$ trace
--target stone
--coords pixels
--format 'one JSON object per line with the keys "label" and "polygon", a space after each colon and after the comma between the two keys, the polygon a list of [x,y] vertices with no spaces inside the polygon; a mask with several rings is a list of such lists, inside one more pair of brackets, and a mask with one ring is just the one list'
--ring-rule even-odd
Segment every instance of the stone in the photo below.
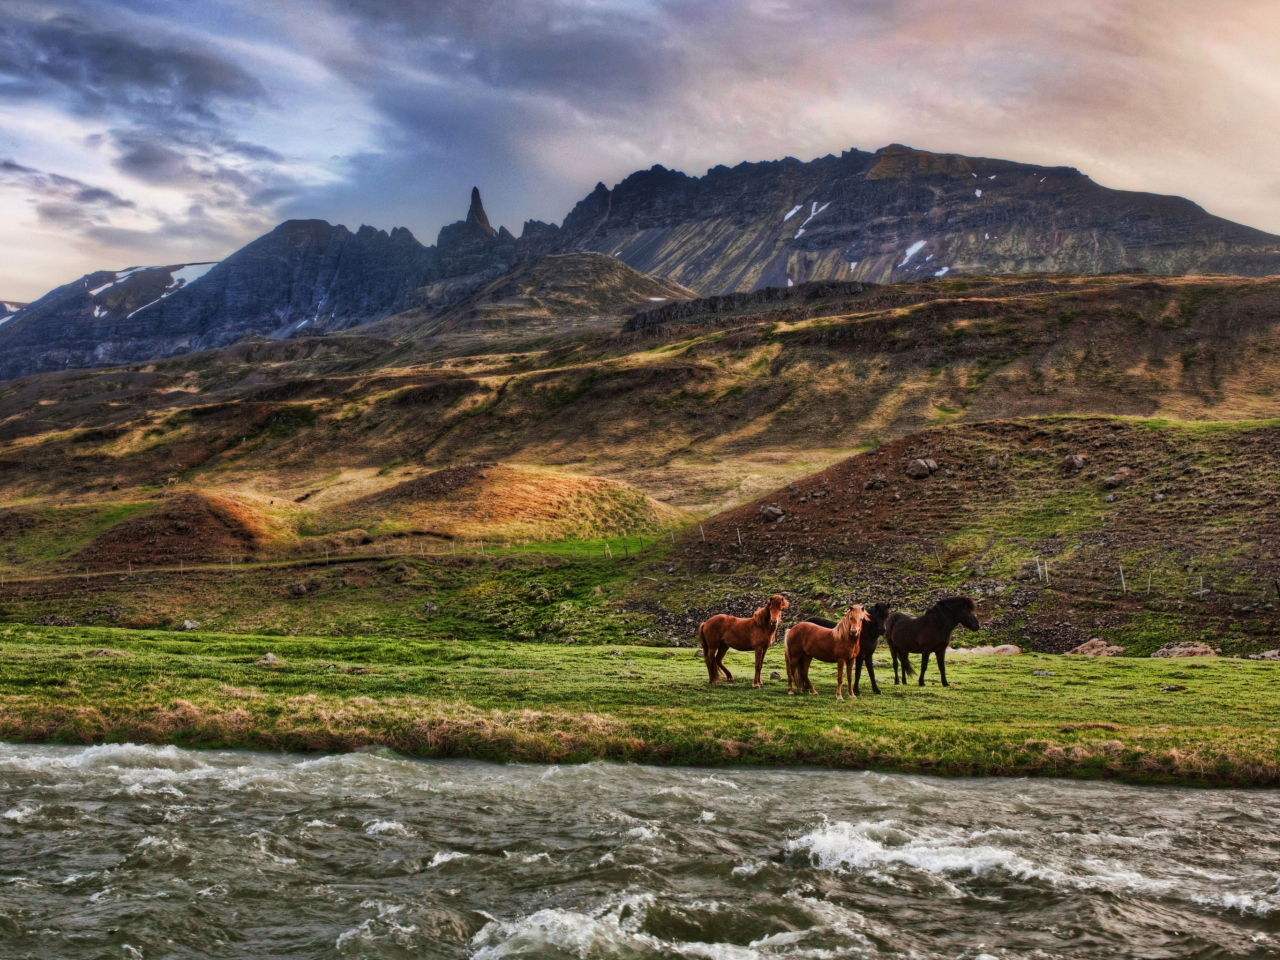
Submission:
{"label": "stone", "polygon": [[1257,660],[1280,661],[1280,649],[1275,649],[1248,655],[1247,659]]}
{"label": "stone", "polygon": [[906,475],[914,479],[920,479],[928,477],[931,472],[927,463],[925,460],[917,458],[911,461],[905,469]]}
{"label": "stone", "polygon": [[1068,651],[1068,655],[1099,656],[1116,656],[1123,653],[1125,647],[1108,644],[1105,640],[1095,637]]}
{"label": "stone", "polygon": [[786,514],[775,502],[774,504],[761,505],[758,511],[762,516],[775,522]]}
{"label": "stone", "polygon": [[990,456],[987,460],[986,464],[988,468],[993,470],[998,468],[999,464],[998,459],[994,456]]}
{"label": "stone", "polygon": [[201,625],[199,622],[187,619],[182,622],[180,629],[184,631],[189,631],[198,630]]}
{"label": "stone", "polygon": [[1041,669],[1033,670],[1033,676],[1047,677],[1052,676],[1056,676],[1054,672]]}
{"label": "stone", "polygon": [[1085,459],[1082,455],[1076,454],[1070,454],[1064,457],[1061,465],[1064,472],[1073,473],[1078,472],[1084,468],[1085,463]]}
{"label": "stone", "polygon": [[881,474],[875,474],[866,481],[863,486],[863,490],[875,490],[884,488],[887,484],[886,478]]}
{"label": "stone", "polygon": [[424,612],[432,614],[438,612],[438,607],[434,602],[428,601],[423,604]]}
{"label": "stone", "polygon": [[1106,494],[1104,501],[1110,503],[1116,502],[1118,496],[1113,492]]}
{"label": "stone", "polygon": [[769,676],[769,680],[781,680],[782,678],[779,672],[775,671],[772,671]]}
{"label": "stone", "polygon": [[1163,645],[1150,655],[1154,658],[1175,658],[1209,656],[1217,656],[1216,652],[1206,644],[1198,641],[1187,641],[1185,642],[1176,642]]}
{"label": "stone", "polygon": [[924,461],[930,473],[935,472],[938,468],[938,464],[934,460],[929,458],[925,458]]}
{"label": "stone", "polygon": [[286,666],[286,662],[282,659],[278,657],[273,653],[269,652],[255,663],[260,667],[277,668]]}
{"label": "stone", "polygon": [[1160,692],[1170,692],[1185,691],[1187,688],[1183,685],[1172,684],[1168,685],[1164,685],[1160,687]]}
{"label": "stone", "polygon": [[289,588],[290,593],[295,596],[303,596],[308,592],[305,584],[301,582],[297,582],[290,585]]}
{"label": "stone", "polygon": [[1028,455],[1034,457],[1046,456],[1047,452],[1044,448],[1036,446],[1038,447],[1031,447],[1028,451]]}
{"label": "stone", "polygon": [[983,646],[962,650],[958,648],[953,651],[959,655],[959,653],[976,655],[1020,655],[1022,651],[1018,646],[1011,644],[1004,644],[996,646]]}

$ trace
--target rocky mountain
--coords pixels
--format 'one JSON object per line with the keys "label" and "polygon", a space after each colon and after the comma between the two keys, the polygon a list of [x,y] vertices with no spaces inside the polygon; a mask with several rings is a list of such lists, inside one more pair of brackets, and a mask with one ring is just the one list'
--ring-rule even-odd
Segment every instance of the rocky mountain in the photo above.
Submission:
{"label": "rocky mountain", "polygon": [[471,294],[518,264],[555,254],[606,254],[638,272],[672,283],[652,296],[721,295],[831,280],[893,282],[951,276],[1035,273],[1280,274],[1280,238],[1213,216],[1186,199],[1102,188],[1076,169],[932,153],[893,144],[874,153],[852,150],[806,163],[793,159],[715,168],[698,178],[658,166],[631,175],[611,189],[599,184],[558,226],[528,220],[519,238],[490,224],[476,188],[466,218],[441,228],[435,246],[424,246],[406,229],[353,231],[321,221],[288,221],[186,284],[171,267],[99,272],[56,290],[0,322],[0,379],[48,370],[139,362],[226,345],[246,336],[284,337],[330,333],[400,317],[378,329],[413,338],[481,328],[500,317],[502,325],[540,315],[534,274],[513,274],[484,306],[460,307]]}
{"label": "rocky mountain", "polygon": [[1181,198],[1107,189],[1073,168],[1036,166],[1000,160],[931,153],[895,144],[872,153],[854,150],[804,163],[794,159],[714,168],[700,179],[658,166],[631,175],[610,190],[601,184],[569,214],[554,242],[558,248],[612,253],[639,271],[673,279],[707,296],[832,278],[889,282],[961,273],[999,275],[1031,272],[1093,274],[1129,271],[1169,274],[1222,273],[1255,277],[1280,273],[1280,237],[1224,220]]}
{"label": "rocky mountain", "polygon": [[0,317],[0,379],[9,379],[42,371],[102,366],[182,352],[189,347],[174,337],[156,337],[148,321],[140,316],[149,306],[158,305],[203,275],[213,264],[201,263],[129,268],[121,271],[98,271],[50,292],[40,299]]}

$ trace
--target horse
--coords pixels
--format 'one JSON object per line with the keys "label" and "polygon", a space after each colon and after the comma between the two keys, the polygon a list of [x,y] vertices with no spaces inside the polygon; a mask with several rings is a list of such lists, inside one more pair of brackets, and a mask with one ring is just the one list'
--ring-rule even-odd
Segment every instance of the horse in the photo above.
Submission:
{"label": "horse", "polygon": [[[867,620],[863,625],[860,637],[859,652],[856,659],[853,693],[855,697],[859,694],[861,672],[865,665],[874,693],[881,694],[875,678],[872,658],[877,649],[879,637],[883,636],[885,622],[890,614],[890,607],[882,602],[866,608]],[[818,617],[813,617],[804,622],[815,624],[830,629],[836,626],[837,622]]]}
{"label": "horse", "polygon": [[785,632],[784,641],[788,678],[788,695],[794,694],[793,685],[811,694],[817,694],[807,674],[812,659],[837,663],[837,700],[843,700],[842,689],[847,674],[851,698],[857,696],[853,689],[854,662],[858,657],[863,623],[868,619],[866,610],[860,605],[853,605],[832,629],[807,621],[797,623]]}
{"label": "horse", "polygon": [[961,624],[973,632],[981,629],[976,614],[976,602],[971,598],[958,596],[940,600],[920,617],[915,617],[899,612],[891,614],[885,622],[884,634],[892,655],[896,685],[898,681],[898,665],[902,662],[902,683],[914,673],[909,659],[909,653],[922,653],[922,659],[918,684],[924,687],[924,676],[930,654],[935,654],[943,686],[949,686],[946,678],[944,655],[955,627]]}
{"label": "horse", "polygon": [[711,685],[716,683],[721,672],[730,683],[735,679],[723,663],[724,656],[729,648],[741,651],[753,651],[755,655],[755,672],[753,688],[761,688],[761,672],[765,653],[773,645],[783,609],[789,607],[789,602],[782,595],[773,595],[765,606],[757,609],[751,618],[740,618],[725,614],[716,615],[703,622],[698,629],[698,635]]}

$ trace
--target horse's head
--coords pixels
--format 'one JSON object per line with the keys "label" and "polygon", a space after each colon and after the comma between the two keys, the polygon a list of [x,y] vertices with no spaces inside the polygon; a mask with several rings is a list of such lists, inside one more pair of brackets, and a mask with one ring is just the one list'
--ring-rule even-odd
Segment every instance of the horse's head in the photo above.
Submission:
{"label": "horse's head", "polygon": [[965,626],[968,630],[975,631],[980,630],[980,625],[976,615],[976,603],[972,598],[964,597],[953,597],[942,600],[938,604],[954,622]]}
{"label": "horse's head", "polygon": [[886,622],[891,612],[889,605],[883,602],[879,602],[866,609],[868,621],[873,624],[883,633]]}
{"label": "horse's head", "polygon": [[854,636],[860,638],[863,623],[870,619],[865,608],[856,604],[851,606],[833,630],[836,639],[841,642],[845,642]]}
{"label": "horse's head", "polygon": [[783,595],[773,595],[768,602],[768,607],[770,619],[776,623],[781,617],[781,611],[791,606]]}

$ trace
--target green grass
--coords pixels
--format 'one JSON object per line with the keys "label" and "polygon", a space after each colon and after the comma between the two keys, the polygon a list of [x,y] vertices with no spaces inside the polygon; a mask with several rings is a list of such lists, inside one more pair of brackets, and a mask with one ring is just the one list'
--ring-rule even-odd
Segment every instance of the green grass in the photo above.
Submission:
{"label": "green grass", "polygon": [[[87,743],[130,740],[214,747],[340,749],[379,744],[419,756],[462,756],[496,760],[571,762],[600,758],[673,763],[811,764],[955,774],[1049,775],[1217,785],[1280,784],[1280,740],[1272,719],[1280,708],[1280,688],[1275,665],[1236,660],[1170,661],[1039,656],[982,657],[953,652],[946,689],[931,668],[926,686],[894,686],[889,668],[881,667],[882,694],[873,695],[864,679],[862,699],[837,703],[830,669],[812,671],[820,696],[787,696],[780,680],[752,690],[746,656],[729,656],[738,681],[709,687],[702,663],[686,649],[477,641],[461,644],[444,637],[413,639],[180,635],[134,630],[10,626],[0,631],[0,737],[10,741]],[[256,665],[268,651],[285,660],[283,668]],[[783,669],[777,647],[767,656],[766,671]],[[97,655],[100,648],[128,655]]]}

